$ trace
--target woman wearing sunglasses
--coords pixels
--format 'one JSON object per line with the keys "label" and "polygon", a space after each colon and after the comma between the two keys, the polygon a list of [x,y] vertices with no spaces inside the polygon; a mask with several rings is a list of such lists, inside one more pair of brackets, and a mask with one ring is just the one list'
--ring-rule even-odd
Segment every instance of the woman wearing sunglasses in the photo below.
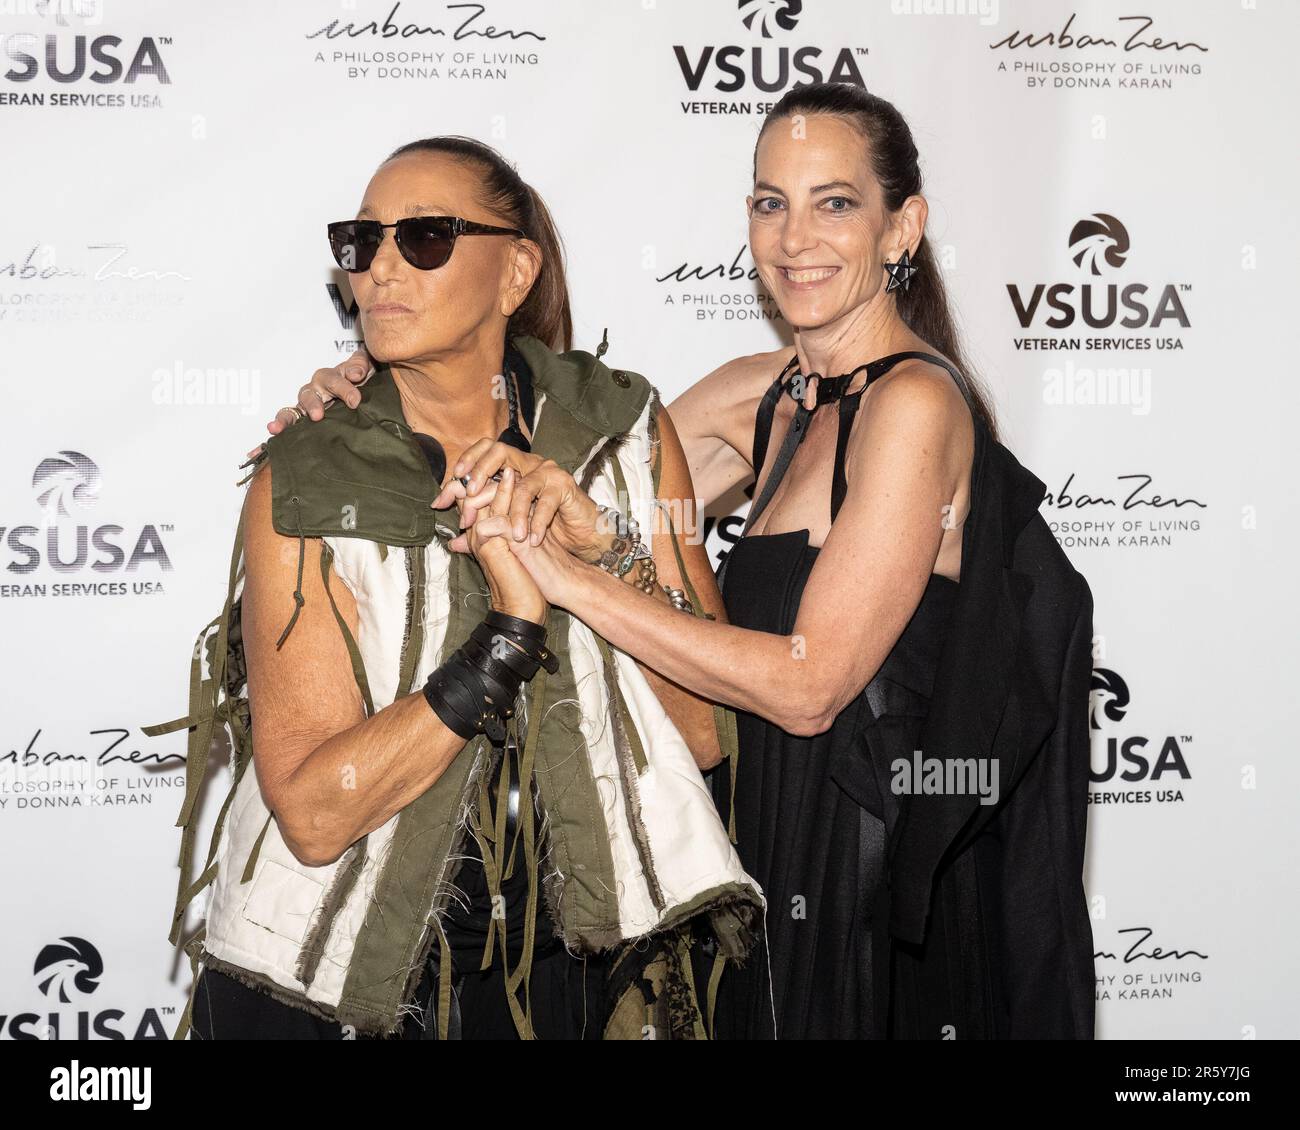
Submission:
{"label": "woman wearing sunglasses", "polygon": [[[483,539],[440,494],[446,469],[484,434],[583,482],[582,497],[608,500],[608,517],[571,548],[670,610],[673,589],[713,580],[702,548],[648,533],[656,499],[678,505],[693,493],[681,446],[645,379],[567,349],[571,326],[560,244],[543,201],[492,148],[454,136],[417,142],[397,150],[372,177],[356,219],[329,224],[330,249],[351,280],[368,349],[378,368],[356,407],[272,439],[254,461],[234,551],[227,606],[207,637],[210,678],[194,683],[191,752],[175,936],[190,898],[213,883],[205,926],[187,946],[196,969],[191,1026],[197,1038],[480,1038],[705,1037],[706,987],[693,981],[692,946],[705,937],[723,960],[745,955],[762,897],[739,863],[696,765],[718,760],[714,707],[621,654],[546,600],[503,539]],[[214,721],[229,723],[236,775],[199,880],[189,886],[195,799]],[[484,514],[508,515],[515,471],[507,467]],[[700,613],[723,611],[709,587]]]}
{"label": "woman wearing sunglasses", "polygon": [[[757,484],[744,535],[724,562],[726,621],[682,620],[589,565],[571,550],[594,511],[572,479],[485,435],[461,455],[441,501],[466,494],[476,537],[503,537],[551,601],[680,685],[737,711],[738,756],[713,775],[718,807],[734,825],[742,861],[767,894],[766,953],[721,977],[718,1034],[744,1038],[1092,1037],[1091,935],[1082,884],[1088,753],[1091,596],[1037,512],[1044,488],[998,441],[991,409],[963,361],[939,273],[925,237],[927,208],[910,128],[892,104],[849,85],[796,87],[769,112],[755,149],[749,242],[760,277],[794,332],[794,346],[724,364],[671,406],[703,505],[749,479]],[[317,419],[330,396],[354,402],[365,356],[338,370],[321,370],[302,391],[299,410]],[[488,481],[503,467],[519,471],[507,514],[485,512],[502,494]],[[293,418],[282,412],[269,428],[278,433]]]}

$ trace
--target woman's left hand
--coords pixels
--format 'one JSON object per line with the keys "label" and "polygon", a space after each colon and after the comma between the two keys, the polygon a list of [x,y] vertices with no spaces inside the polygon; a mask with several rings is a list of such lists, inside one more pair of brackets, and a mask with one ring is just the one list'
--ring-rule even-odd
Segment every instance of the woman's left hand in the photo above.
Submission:
{"label": "woman's left hand", "polygon": [[[575,584],[586,567],[561,546],[553,535],[548,533],[536,547],[527,539],[515,541],[509,518],[485,510],[472,525],[474,543],[482,547],[498,537],[523,567],[548,603],[567,608],[572,608]],[[470,529],[448,542],[450,550],[470,553]]]}
{"label": "woman's left hand", "polygon": [[[516,480],[508,515],[509,523],[503,535],[516,544],[527,541],[533,547],[540,545],[549,530],[560,548],[588,562],[597,562],[611,537],[602,528],[598,507],[569,474],[554,461],[484,437],[466,449],[451,472],[451,477],[433,503],[435,509],[446,507],[461,499],[462,527],[470,527],[495,495],[496,485],[492,477],[507,466],[516,470]],[[457,480],[468,476],[467,488]]]}

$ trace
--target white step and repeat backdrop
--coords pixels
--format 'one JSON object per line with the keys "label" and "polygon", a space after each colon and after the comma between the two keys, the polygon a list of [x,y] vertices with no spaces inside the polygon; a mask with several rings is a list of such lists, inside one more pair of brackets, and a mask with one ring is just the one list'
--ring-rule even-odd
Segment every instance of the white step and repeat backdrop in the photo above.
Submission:
{"label": "white step and repeat backdrop", "polygon": [[[310,372],[349,353],[358,336],[351,296],[328,256],[324,223],[353,214],[373,166],[398,143],[438,133],[469,133],[503,149],[550,202],[567,241],[580,347],[592,349],[608,326],[613,363],[646,373],[669,399],[728,357],[775,347],[783,327],[753,280],[743,209],[760,114],[791,84],[823,77],[862,83],[901,106],[922,150],[935,242],[977,366],[991,386],[1011,449],[1049,486],[1043,512],[1096,593],[1096,677],[1088,892],[1093,910],[1100,1037],[1297,1037],[1295,651],[1294,371],[1297,163],[1294,145],[1300,5],[1282,0],[971,0],[580,0],[200,2],[196,0],[0,2],[0,123],[7,162],[0,215],[0,615],[4,734],[0,746],[0,1037],[160,1037],[174,1030],[190,975],[165,938],[175,889],[184,735],[149,740],[140,727],[184,713],[191,642],[220,606],[239,492],[237,465]],[[710,535],[715,556],[737,538],[741,520],[724,517]]]}

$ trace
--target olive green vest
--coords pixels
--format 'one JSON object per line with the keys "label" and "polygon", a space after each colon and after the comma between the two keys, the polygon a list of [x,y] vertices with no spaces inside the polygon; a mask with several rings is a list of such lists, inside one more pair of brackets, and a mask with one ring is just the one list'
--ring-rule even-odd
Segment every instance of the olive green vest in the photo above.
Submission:
{"label": "olive green vest", "polygon": [[[521,1034],[530,1035],[527,986],[538,894],[544,895],[566,946],[574,953],[607,951],[627,990],[616,1002],[606,1035],[703,1037],[722,960],[744,958],[763,899],[722,832],[692,763],[683,765],[683,743],[629,660],[559,608],[549,612],[548,640],[561,661],[557,675],[540,672],[526,689],[525,731],[518,734],[522,778],[535,784],[544,822],[527,802],[520,806],[523,860],[506,857],[502,824],[482,821],[494,762],[486,737],[472,739],[433,786],[327,868],[308,868],[288,856],[247,768],[253,753],[240,638],[242,515],[231,562],[226,607],[202,632],[191,662],[191,713],[173,723],[145,728],[150,735],[190,729],[178,894],[170,938],[178,943],[188,903],[211,884],[219,922],[206,922],[185,945],[193,971],[209,964],[293,1006],[371,1034],[398,1032],[441,924],[467,837],[477,839],[491,891],[513,866],[527,866],[530,884],[526,948],[517,969],[507,969],[508,999]],[[270,440],[256,462],[271,461],[274,528],[299,540],[298,581],[281,641],[289,634],[302,604],[303,539],[322,539],[321,575],[330,600],[331,572],[364,588],[372,576],[378,603],[381,573],[400,585],[404,605],[358,640],[334,607],[367,715],[421,686],[430,666],[450,655],[488,610],[486,583],[474,559],[434,544],[458,533],[457,511],[430,508],[439,490],[405,420],[392,374],[382,365],[363,389],[358,410],[332,404],[321,422],[292,427]],[[657,452],[657,398],[646,380],[579,351],[559,355],[523,336],[514,343],[530,366],[538,408],[531,449],[575,475],[589,491],[653,502],[659,464],[628,458],[629,449]],[[196,806],[218,724],[230,735],[232,786],[218,815],[204,868],[192,882]],[[718,953],[705,1006],[690,974],[689,921],[707,915]],[[444,943],[439,1020],[445,1033],[450,989],[449,950]],[[715,709],[723,751],[734,751],[734,717]],[[664,848],[683,841],[662,829],[685,822],[689,853]],[[537,892],[537,857],[545,851],[546,879]],[[439,646],[424,638],[445,622]],[[189,1007],[176,1036],[189,1027]]]}

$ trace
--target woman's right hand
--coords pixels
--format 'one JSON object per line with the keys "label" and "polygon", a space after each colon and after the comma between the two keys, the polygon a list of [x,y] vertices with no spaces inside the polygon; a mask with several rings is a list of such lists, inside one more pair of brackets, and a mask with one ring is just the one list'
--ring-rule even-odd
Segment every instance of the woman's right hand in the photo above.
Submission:
{"label": "woman's right hand", "polygon": [[[321,420],[325,407],[335,399],[341,399],[351,408],[356,408],[360,402],[359,386],[363,385],[374,372],[372,360],[363,346],[337,367],[317,369],[310,381],[299,390],[297,406],[313,420]],[[299,418],[292,407],[281,409],[267,426],[271,434],[278,434]]]}
{"label": "woman's right hand", "polygon": [[[371,359],[363,347],[359,347],[346,361],[334,368],[316,370],[310,382],[299,390],[298,407],[306,416],[315,421],[323,418],[325,407],[335,399],[341,399],[353,410],[360,404],[360,393],[356,390],[367,381],[374,371]],[[295,408],[287,407],[279,410],[267,426],[269,433],[276,435],[301,418]],[[246,454],[250,460],[263,450],[264,445],[258,445]]]}
{"label": "woman's right hand", "polygon": [[[490,589],[492,609],[540,624],[546,621],[549,605],[525,566],[513,552],[505,537],[484,535],[479,523],[475,522],[461,535],[479,564]],[[514,469],[506,466],[490,502],[481,517],[495,516],[504,519],[508,518],[516,476]]]}

